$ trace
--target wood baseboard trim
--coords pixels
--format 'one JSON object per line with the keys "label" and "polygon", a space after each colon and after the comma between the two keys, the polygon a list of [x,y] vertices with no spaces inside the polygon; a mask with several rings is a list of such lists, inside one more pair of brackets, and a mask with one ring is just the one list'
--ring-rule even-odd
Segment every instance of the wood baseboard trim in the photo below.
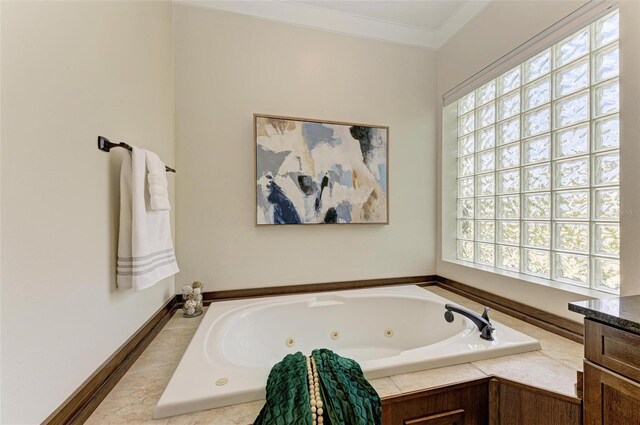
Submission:
{"label": "wood baseboard trim", "polygon": [[333,291],[358,289],[374,287],[425,283],[423,284],[431,284],[436,282],[437,276],[433,275],[426,275],[422,276],[414,276],[394,278],[370,279],[364,280],[346,281],[280,286],[232,290],[210,291],[204,293],[203,298],[205,305],[218,301],[273,296]]}
{"label": "wood baseboard trim", "polygon": [[584,343],[584,325],[554,314],[527,305],[447,278],[436,276],[436,285],[442,288],[507,314],[548,331],[579,343]]}
{"label": "wood baseboard trim", "polygon": [[103,400],[161,330],[171,317],[173,311],[176,307],[176,296],[170,299],[113,354],[72,394],[48,417],[42,423],[47,425],[70,424],[83,424]]}

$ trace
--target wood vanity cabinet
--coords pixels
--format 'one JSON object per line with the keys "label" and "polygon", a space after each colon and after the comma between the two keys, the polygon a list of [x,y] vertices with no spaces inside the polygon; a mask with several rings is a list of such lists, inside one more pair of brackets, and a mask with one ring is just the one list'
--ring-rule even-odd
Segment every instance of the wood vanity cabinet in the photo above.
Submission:
{"label": "wood vanity cabinet", "polygon": [[590,319],[585,319],[585,351],[584,374],[584,425],[640,425],[640,335],[613,327]]}

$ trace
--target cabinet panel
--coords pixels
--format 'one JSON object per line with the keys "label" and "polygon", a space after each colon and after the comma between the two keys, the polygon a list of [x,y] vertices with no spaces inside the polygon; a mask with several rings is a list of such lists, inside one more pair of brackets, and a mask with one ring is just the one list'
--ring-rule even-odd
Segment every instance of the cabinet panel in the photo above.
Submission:
{"label": "cabinet panel", "polygon": [[585,320],[585,357],[589,360],[595,363],[636,381],[640,381],[640,356],[637,355],[637,351],[640,346],[640,335],[638,335],[628,332],[590,320]]}
{"label": "cabinet panel", "polygon": [[[383,399],[382,406],[383,416],[382,425],[582,425],[582,401],[577,398],[564,395],[499,378],[487,378]],[[611,406],[619,402],[609,396]]]}
{"label": "cabinet panel", "polygon": [[506,380],[500,380],[499,395],[499,419],[493,423],[504,425],[548,425],[552,424],[573,425],[582,425],[582,405],[580,400]]}
{"label": "cabinet panel", "polygon": [[584,425],[640,425],[640,384],[630,380],[613,372],[608,371],[585,360],[584,373],[584,382],[585,386],[584,395]]}
{"label": "cabinet panel", "polygon": [[382,404],[383,416],[382,425],[488,425],[488,384],[489,378],[475,381],[466,382],[419,392],[383,399]]}

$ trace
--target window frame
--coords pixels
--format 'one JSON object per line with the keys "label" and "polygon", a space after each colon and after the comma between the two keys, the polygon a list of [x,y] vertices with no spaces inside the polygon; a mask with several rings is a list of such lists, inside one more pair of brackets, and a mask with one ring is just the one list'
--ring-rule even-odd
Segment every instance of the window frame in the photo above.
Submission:
{"label": "window frame", "polygon": [[[617,81],[619,103],[619,67],[617,75],[595,81],[594,60],[598,54],[615,48],[619,51],[619,37],[612,42],[593,48],[595,38],[594,31],[596,24],[620,13],[617,7],[613,12],[609,10],[573,32],[568,36],[540,50],[496,78],[481,85],[471,92],[477,94],[480,89],[495,82],[496,88],[493,98],[480,104],[476,102],[471,110],[460,116],[472,116],[475,125],[470,134],[477,138],[477,131],[494,126],[497,138],[492,146],[486,152],[492,151],[494,164],[491,170],[485,170],[488,174],[478,173],[477,168],[479,164],[476,154],[483,151],[475,149],[477,142],[471,155],[474,170],[470,175],[474,192],[474,204],[472,245],[475,252],[480,244],[488,243],[493,244],[493,265],[473,263],[457,258],[459,215],[458,205],[461,199],[458,195],[460,179],[469,177],[455,175],[455,209],[454,258],[447,258],[443,254],[443,260],[515,277],[522,280],[544,281],[554,286],[568,287],[575,292],[594,291],[616,294],[620,291],[593,285],[593,276],[595,272],[595,258],[612,258],[594,254],[596,224],[615,224],[620,230],[620,216],[617,220],[604,222],[594,220],[595,196],[596,191],[608,188],[615,189],[620,193],[619,174],[617,184],[606,186],[595,186],[594,181],[594,163],[596,156],[620,151],[619,140],[617,148],[594,152],[596,124],[617,116],[619,125],[620,111],[596,117],[592,112],[595,108],[594,100],[596,88]],[[526,195],[535,194],[549,194],[551,212],[550,217],[542,220],[549,225],[551,234],[548,246],[544,251],[548,253],[549,275],[528,274],[524,272],[524,252],[535,248],[524,246],[523,240],[525,224],[539,220],[524,219],[524,199]],[[569,253],[565,250],[554,249],[554,228],[567,222],[575,222],[583,227],[586,223],[588,235],[588,250],[585,254],[588,259],[588,271],[587,286],[555,278],[556,257],[569,254],[579,257],[580,253]],[[513,220],[519,224],[519,244],[515,245],[519,250],[520,254],[518,270],[500,268],[497,264],[499,246],[509,247],[514,245],[506,243],[499,244],[497,231],[500,223],[507,221],[498,218],[496,210],[499,197],[518,195],[520,202],[519,217]],[[589,39],[586,53],[555,67],[552,59],[549,71],[525,82],[523,72],[525,64],[548,52],[552,58],[556,57],[556,46],[582,32],[589,28]],[[494,180],[494,191],[488,198],[493,198],[494,208],[493,218],[486,218],[493,221],[493,234],[492,241],[482,241],[477,239],[478,226],[477,205],[478,176],[492,176]],[[569,221],[555,217],[555,199],[557,191],[565,194],[567,190],[579,190],[588,191],[588,219]],[[560,158],[556,154],[556,135],[560,131],[586,125],[589,135],[588,152],[578,155],[572,155]],[[588,182],[583,188],[557,188],[556,166],[563,161],[581,160],[587,158]],[[589,96],[587,120],[560,127],[555,126],[556,108],[557,104],[586,94]],[[555,76],[585,61],[588,65],[587,87],[555,96],[556,87]],[[540,166],[550,166],[550,190],[535,192],[524,192],[524,168]],[[524,163],[523,144],[541,136],[548,135],[550,142],[549,159],[534,164]],[[550,112],[549,130],[524,137],[524,114],[546,109]],[[547,79],[549,79],[550,100],[524,111],[524,90]],[[499,172],[519,170],[519,190],[512,195],[498,194],[497,186]],[[520,124],[518,140],[497,145],[498,123],[504,123],[517,117]],[[513,168],[498,169],[498,149],[517,144],[519,148],[519,164]],[[514,94],[519,93],[519,107],[516,115],[508,115],[499,121],[498,102]],[[504,76],[517,68],[520,72],[520,83],[517,88],[500,93],[499,87]],[[478,129],[478,121],[483,116],[478,111],[493,102],[494,120],[486,126]],[[459,142],[464,136],[454,132],[456,167],[458,171],[458,156]],[[455,101],[455,128],[459,129],[457,109],[458,101]],[[447,131],[443,126],[443,137],[447,132],[451,134],[451,125]],[[619,271],[620,254],[618,249],[617,259]],[[618,155],[618,171],[620,166],[620,160]],[[443,229],[443,239],[447,233]],[[447,115],[443,109],[443,118]]]}

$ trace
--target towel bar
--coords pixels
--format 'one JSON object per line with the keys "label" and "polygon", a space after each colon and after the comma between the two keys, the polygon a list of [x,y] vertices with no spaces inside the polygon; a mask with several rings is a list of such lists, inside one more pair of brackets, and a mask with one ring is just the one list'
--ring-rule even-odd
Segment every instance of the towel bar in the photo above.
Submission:
{"label": "towel bar", "polygon": [[[113,148],[118,148],[116,147],[124,148],[130,151],[133,150],[131,146],[124,142],[116,143],[111,142],[106,138],[102,136],[98,136],[98,140],[97,141],[98,145],[98,149],[105,152],[109,152]],[[165,165],[166,172],[171,172],[175,173],[176,170]]]}

